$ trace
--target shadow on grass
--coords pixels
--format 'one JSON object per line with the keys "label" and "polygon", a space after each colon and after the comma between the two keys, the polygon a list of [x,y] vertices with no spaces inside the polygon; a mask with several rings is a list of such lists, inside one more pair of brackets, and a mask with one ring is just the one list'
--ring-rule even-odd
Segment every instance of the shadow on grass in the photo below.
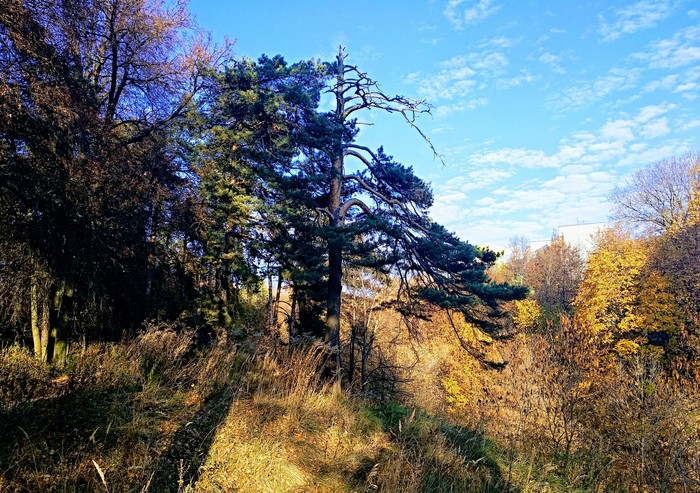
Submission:
{"label": "shadow on grass", "polygon": [[314,395],[303,401],[288,400],[262,395],[233,402],[205,461],[197,491],[306,492],[357,492],[380,491],[389,493],[448,492],[519,492],[502,475],[498,463],[499,452],[493,444],[478,433],[451,425],[436,417],[395,404],[374,407],[345,397],[340,393],[327,392]]}
{"label": "shadow on grass", "polygon": [[231,403],[232,392],[226,390],[213,394],[205,401],[198,400],[194,392],[150,384],[146,386],[101,387],[96,385],[76,390],[70,394],[24,404],[13,409],[0,411],[0,491],[34,492],[135,491],[156,493],[182,490],[183,486],[195,483],[202,461],[207,455],[216,427]]}
{"label": "shadow on grass", "polygon": [[[394,471],[393,479],[389,473],[390,483],[378,486],[391,486],[390,490],[379,488],[386,491],[446,492],[516,492],[520,490],[505,479],[498,464],[499,453],[494,444],[480,433],[449,424],[443,420],[420,411],[395,404],[388,404],[370,410],[381,421],[384,431],[388,433],[400,452],[392,454],[396,457],[385,457],[384,461],[390,463],[399,456],[398,470]],[[380,481],[382,464],[380,457],[378,476]],[[402,468],[401,459],[405,462]]]}
{"label": "shadow on grass", "polygon": [[225,418],[234,397],[234,393],[230,388],[213,395],[202,404],[200,409],[184,423],[180,423],[180,427],[173,435],[170,446],[162,455],[159,468],[152,479],[150,492],[155,493],[175,491],[182,491],[185,486],[193,487],[199,479],[201,468],[204,464],[216,434],[216,430]]}

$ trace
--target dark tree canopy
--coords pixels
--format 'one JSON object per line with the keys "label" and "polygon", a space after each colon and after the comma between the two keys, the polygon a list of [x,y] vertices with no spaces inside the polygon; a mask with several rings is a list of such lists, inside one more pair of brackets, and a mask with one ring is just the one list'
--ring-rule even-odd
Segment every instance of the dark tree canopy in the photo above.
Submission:
{"label": "dark tree canopy", "polygon": [[[484,271],[496,261],[497,254],[487,248],[478,248],[462,241],[428,218],[428,210],[433,200],[430,186],[414,174],[412,167],[397,162],[381,148],[373,151],[357,142],[356,112],[378,110],[401,115],[415,129],[415,117],[429,109],[425,103],[383,93],[375,82],[357,68],[346,64],[342,48],[335,63],[300,62],[289,66],[281,57],[263,57],[257,62],[246,60],[235,63],[217,79],[217,87],[210,117],[214,123],[210,147],[229,150],[225,166],[244,166],[252,180],[250,190],[258,205],[254,216],[261,257],[272,260],[288,277],[296,292],[307,293],[300,297],[317,305],[325,300],[326,325],[324,338],[334,346],[338,343],[343,264],[368,267],[399,276],[402,285],[395,306],[406,315],[420,315],[423,302],[458,311],[487,327],[489,316],[497,312],[498,301],[522,297],[527,289],[491,282]],[[329,92],[336,100],[335,111],[325,113],[318,107],[322,92]],[[345,172],[348,160],[356,161],[355,172]]]}

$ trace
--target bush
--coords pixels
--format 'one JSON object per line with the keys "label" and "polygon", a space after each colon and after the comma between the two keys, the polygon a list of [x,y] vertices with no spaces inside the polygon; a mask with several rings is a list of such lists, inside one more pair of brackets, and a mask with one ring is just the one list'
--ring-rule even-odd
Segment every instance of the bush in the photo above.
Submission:
{"label": "bush", "polygon": [[10,408],[22,403],[39,397],[47,391],[51,385],[49,368],[47,364],[39,360],[27,349],[19,346],[14,345],[0,351],[0,408]]}

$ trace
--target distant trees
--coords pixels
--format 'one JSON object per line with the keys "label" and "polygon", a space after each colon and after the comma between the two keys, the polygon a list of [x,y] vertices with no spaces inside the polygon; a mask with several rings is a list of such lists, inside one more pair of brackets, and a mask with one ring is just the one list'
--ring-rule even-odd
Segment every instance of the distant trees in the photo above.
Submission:
{"label": "distant trees", "polygon": [[530,259],[525,266],[525,281],[533,288],[535,300],[549,313],[569,312],[580,282],[583,278],[584,260],[579,248],[568,244],[561,235],[553,235],[550,243],[532,254]]}
{"label": "distant trees", "polygon": [[585,261],[580,249],[567,243],[561,235],[554,234],[548,244],[534,252],[525,237],[513,237],[510,242],[508,259],[490,273],[496,280],[527,286],[531,291],[529,300],[516,302],[512,309],[514,321],[517,327],[533,329],[543,324],[545,320],[556,321],[561,314],[572,314],[572,303],[582,280]]}

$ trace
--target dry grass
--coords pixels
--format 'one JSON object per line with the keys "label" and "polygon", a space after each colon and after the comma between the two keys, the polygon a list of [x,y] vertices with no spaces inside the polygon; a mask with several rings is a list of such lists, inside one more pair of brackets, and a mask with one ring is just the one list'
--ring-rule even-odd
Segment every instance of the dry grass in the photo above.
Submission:
{"label": "dry grass", "polygon": [[325,355],[323,346],[285,348],[265,355],[256,373],[257,386],[248,398],[235,400],[230,407],[226,420],[218,431],[196,489],[203,492],[245,491],[258,492],[298,492],[377,491],[393,492],[506,491],[499,469],[487,452],[487,441],[477,434],[450,426],[441,420],[397,405],[375,406],[357,399],[351,399],[335,385],[326,383],[321,378]]}
{"label": "dry grass", "polygon": [[[195,348],[192,331],[152,327],[140,336],[124,344],[96,345],[73,356],[64,374],[47,376],[42,385],[46,388],[27,403],[25,398],[5,405],[0,421],[0,491],[62,492],[81,491],[172,491],[180,482],[182,489],[196,478],[197,470],[208,448],[213,432],[231,400],[230,384],[246,359],[236,351],[236,347],[225,342],[205,349]],[[0,358],[0,368],[8,361]]]}

